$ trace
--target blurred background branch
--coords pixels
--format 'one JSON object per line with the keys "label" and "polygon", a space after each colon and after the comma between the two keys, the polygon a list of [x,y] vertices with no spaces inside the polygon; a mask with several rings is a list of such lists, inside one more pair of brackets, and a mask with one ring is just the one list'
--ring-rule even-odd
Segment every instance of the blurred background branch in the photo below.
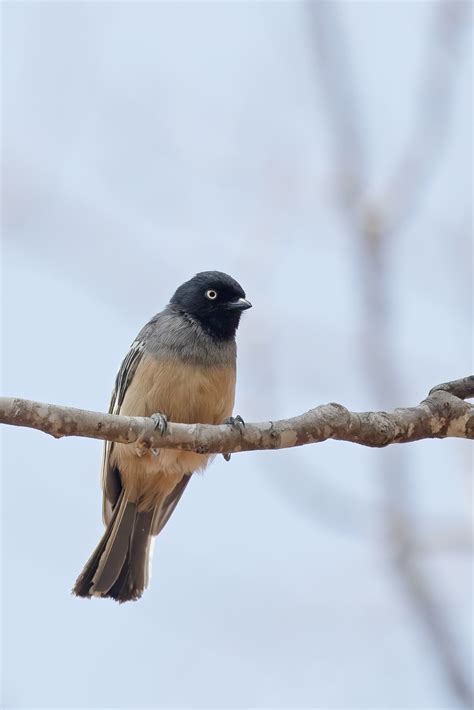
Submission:
{"label": "blurred background branch", "polygon": [[[352,67],[353,63],[339,11],[339,3],[309,2],[307,6],[310,29],[320,84],[324,88],[329,130],[332,140],[339,204],[349,231],[358,244],[356,267],[362,290],[362,314],[361,361],[365,370],[367,387],[371,389],[375,402],[388,401],[392,404],[404,388],[395,358],[396,345],[394,341],[390,266],[394,247],[393,240],[422,204],[426,188],[438,167],[449,128],[455,94],[455,85],[463,55],[463,41],[468,32],[471,9],[470,2],[442,1],[432,5],[432,30],[421,78],[417,109],[411,133],[386,187],[381,189],[377,198],[367,192],[367,141],[365,127],[360,116],[360,96]],[[427,546],[417,544],[416,515],[410,485],[410,463],[405,452],[398,449],[379,461],[384,483],[384,522],[387,555],[402,589],[445,672],[453,693],[465,707],[471,708],[474,702],[474,692],[448,617],[438,600],[436,586],[424,572],[419,553]],[[470,537],[467,530],[461,537]]]}

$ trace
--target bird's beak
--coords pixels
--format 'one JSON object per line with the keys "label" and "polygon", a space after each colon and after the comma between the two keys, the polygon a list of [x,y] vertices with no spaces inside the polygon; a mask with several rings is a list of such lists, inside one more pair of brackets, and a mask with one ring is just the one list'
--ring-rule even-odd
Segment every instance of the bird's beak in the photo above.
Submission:
{"label": "bird's beak", "polygon": [[230,302],[228,305],[228,308],[234,310],[240,310],[242,311],[248,309],[252,307],[252,305],[247,299],[243,298],[239,298],[238,300]]}

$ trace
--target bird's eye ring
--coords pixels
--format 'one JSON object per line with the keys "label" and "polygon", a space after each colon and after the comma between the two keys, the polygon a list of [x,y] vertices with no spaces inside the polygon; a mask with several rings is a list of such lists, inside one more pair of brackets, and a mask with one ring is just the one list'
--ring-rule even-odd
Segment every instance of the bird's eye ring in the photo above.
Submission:
{"label": "bird's eye ring", "polygon": [[217,297],[217,293],[214,289],[210,289],[206,291],[205,295],[208,299],[213,300],[215,300]]}

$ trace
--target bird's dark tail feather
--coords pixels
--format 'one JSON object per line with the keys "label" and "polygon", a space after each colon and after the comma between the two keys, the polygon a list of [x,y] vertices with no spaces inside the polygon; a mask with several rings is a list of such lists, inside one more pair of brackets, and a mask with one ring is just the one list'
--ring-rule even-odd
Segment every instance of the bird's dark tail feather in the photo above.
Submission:
{"label": "bird's dark tail feather", "polygon": [[72,591],[76,595],[82,597],[109,597],[121,602],[139,599],[147,585],[153,511],[139,512],[135,503],[127,501],[123,491],[115,507],[113,515],[98,545],[78,578]]}

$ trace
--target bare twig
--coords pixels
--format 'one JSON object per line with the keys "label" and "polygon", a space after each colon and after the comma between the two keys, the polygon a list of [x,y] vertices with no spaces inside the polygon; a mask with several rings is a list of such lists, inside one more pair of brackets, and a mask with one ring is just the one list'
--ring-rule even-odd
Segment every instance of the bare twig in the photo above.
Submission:
{"label": "bare twig", "polygon": [[310,0],[306,5],[309,16],[309,29],[314,38],[313,46],[316,53],[316,61],[321,83],[326,99],[324,103],[331,127],[331,137],[333,141],[333,161],[337,178],[338,196],[347,219],[358,219],[358,213],[365,188],[366,177],[365,172],[366,154],[362,127],[359,114],[359,105],[354,88],[355,84],[351,69],[351,59],[345,39],[337,4],[327,2],[314,2]]}
{"label": "bare twig", "polygon": [[386,211],[384,219],[386,233],[396,231],[408,221],[420,205],[426,192],[426,188],[434,174],[449,136],[449,129],[454,106],[454,91],[460,72],[460,58],[463,48],[463,40],[468,38],[473,4],[465,0],[447,0],[436,3],[432,19],[432,30],[421,79],[418,104],[413,128],[399,162],[395,167],[392,175],[378,202]]}
{"label": "bare twig", "polygon": [[163,436],[159,433],[153,420],[149,418],[119,416],[14,398],[0,398],[0,423],[37,429],[58,438],[69,436],[80,436],[126,443],[136,443],[143,448],[170,448],[196,451],[203,454],[289,448],[333,439],[356,443],[371,447],[383,447],[393,443],[406,443],[422,439],[455,437],[474,439],[474,406],[465,402],[463,398],[474,396],[474,376],[437,386],[421,404],[415,407],[397,409],[391,412],[351,412],[341,405],[333,403],[319,406],[302,415],[279,421],[248,424],[244,426],[169,423]]}

